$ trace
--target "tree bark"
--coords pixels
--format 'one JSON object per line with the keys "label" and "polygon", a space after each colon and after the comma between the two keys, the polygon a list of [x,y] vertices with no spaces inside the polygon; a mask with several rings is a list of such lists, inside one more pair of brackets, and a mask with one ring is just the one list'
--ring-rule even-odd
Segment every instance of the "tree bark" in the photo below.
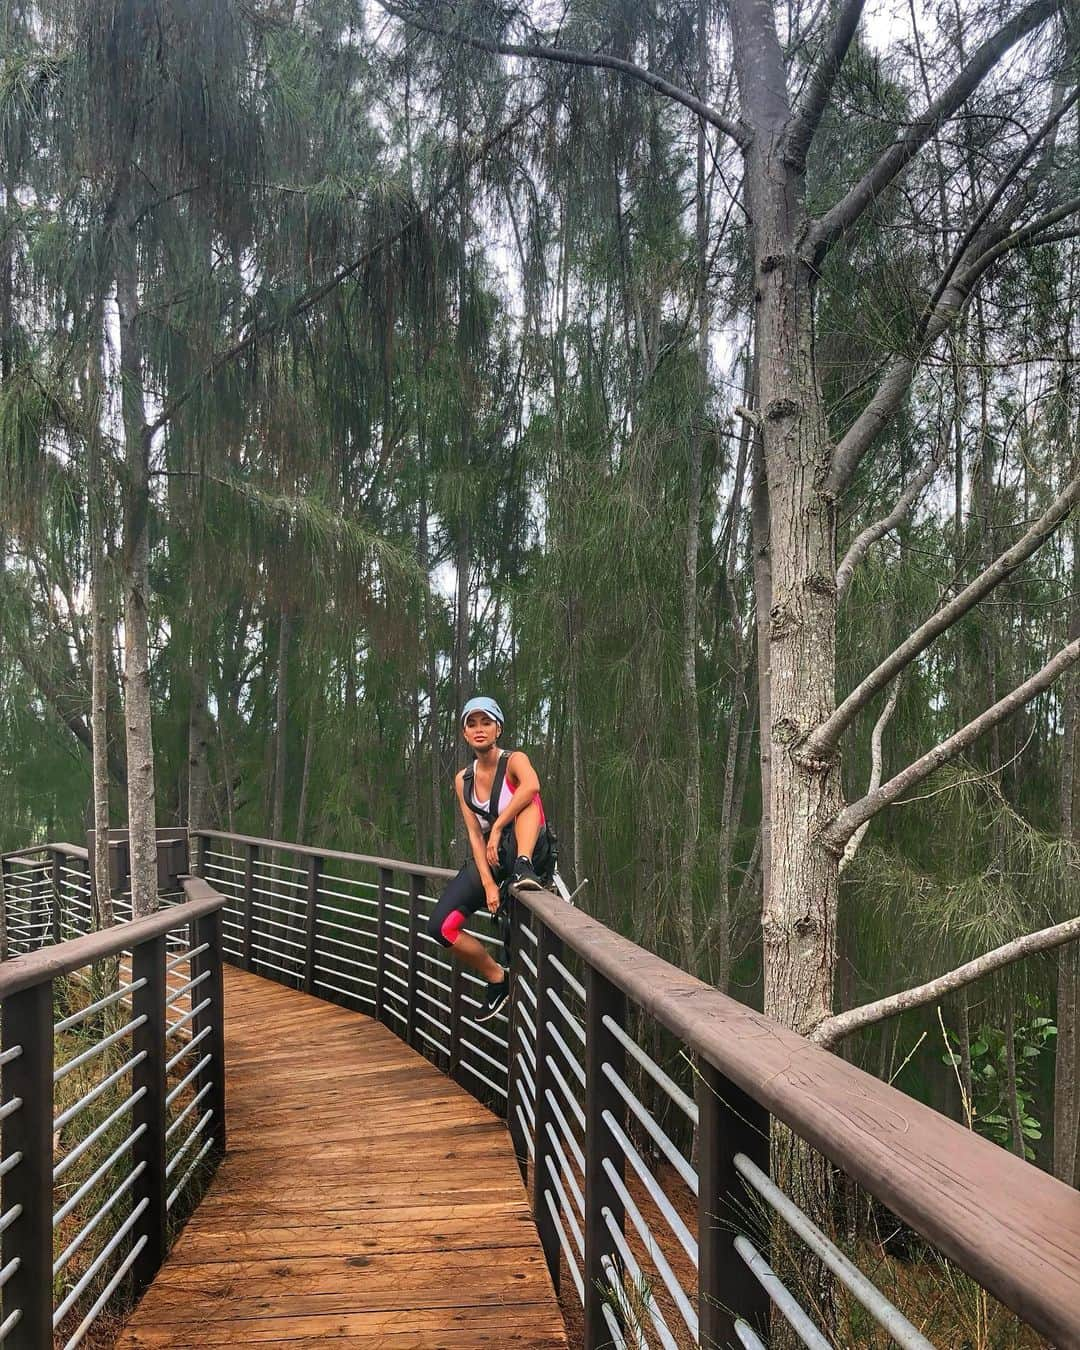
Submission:
{"label": "tree bark", "polygon": [[283,837],[287,755],[289,680],[289,650],[292,625],[291,616],[287,607],[282,605],[279,618],[275,712],[275,743],[274,792],[271,831],[272,838],[279,841]]}
{"label": "tree bark", "polygon": [[[1080,942],[1061,948],[1058,956],[1054,1101],[1053,1106],[1053,1169],[1055,1177],[1073,1186],[1080,1186]],[[1061,836],[1080,849],[1080,792],[1078,788],[1077,759],[1080,752],[1080,674],[1074,669],[1066,678],[1063,701],[1063,744],[1060,795]],[[1080,528],[1073,527],[1071,543],[1073,560],[1069,630],[1069,636],[1080,636]]]}
{"label": "tree bark", "polygon": [[128,818],[132,903],[135,917],[153,912],[158,907],[155,785],[149,653],[149,509],[150,505],[149,468],[151,434],[146,422],[142,385],[142,365],[138,329],[138,284],[132,236],[123,242],[116,271],[125,454],[123,556],[124,612],[124,713],[128,787]]}
{"label": "tree bark", "polygon": [[210,797],[209,756],[210,723],[208,701],[211,621],[209,588],[206,565],[202,493],[193,490],[191,528],[193,553],[190,579],[189,624],[191,645],[188,740],[188,781],[187,822],[190,829],[208,826],[207,809]]}
{"label": "tree bark", "polygon": [[[705,169],[707,144],[704,122],[699,119],[697,131],[695,204],[697,257],[696,300],[697,322],[697,402],[689,443],[682,591],[682,650],[681,657],[683,724],[686,736],[684,809],[677,881],[676,910],[682,966],[691,973],[697,973],[697,953],[694,934],[695,899],[694,880],[701,828],[701,740],[697,682],[698,610],[697,585],[699,544],[701,527],[701,487],[708,391],[710,309],[708,285],[708,239],[709,221]],[[697,0],[698,86],[704,88],[708,73],[706,30],[708,0]],[[720,887],[726,901],[726,884]]]}
{"label": "tree bark", "polygon": [[94,923],[99,929],[112,926],[114,918],[108,856],[110,820],[110,778],[108,756],[108,658],[111,628],[109,594],[105,549],[108,514],[106,510],[107,486],[100,421],[102,413],[101,345],[104,340],[104,313],[99,313],[95,322],[94,349],[90,355],[83,393],[89,424],[87,447],[87,493],[91,600],[91,712],[94,843],[93,867]]}

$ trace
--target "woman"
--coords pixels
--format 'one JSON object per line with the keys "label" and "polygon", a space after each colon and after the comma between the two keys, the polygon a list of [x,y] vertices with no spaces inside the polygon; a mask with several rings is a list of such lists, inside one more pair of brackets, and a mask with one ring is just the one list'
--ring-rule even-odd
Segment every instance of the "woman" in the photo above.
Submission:
{"label": "woman", "polygon": [[463,736],[475,756],[473,764],[456,775],[455,786],[469,841],[472,857],[449,883],[427,924],[428,935],[452,951],[452,955],[488,983],[482,1007],[475,1021],[493,1019],[510,995],[509,972],[494,960],[480,940],[463,931],[467,920],[484,905],[493,916],[500,907],[500,885],[508,880],[522,889],[540,890],[544,887],[537,869],[550,870],[551,857],[538,776],[524,751],[503,751],[498,744],[505,719],[495,699],[477,696],[466,703],[462,713]]}

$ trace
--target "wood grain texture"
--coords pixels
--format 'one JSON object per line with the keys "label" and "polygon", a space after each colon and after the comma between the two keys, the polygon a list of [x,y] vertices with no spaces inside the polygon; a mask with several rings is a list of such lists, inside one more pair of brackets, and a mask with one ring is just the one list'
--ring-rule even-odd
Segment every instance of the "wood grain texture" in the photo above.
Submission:
{"label": "wood grain texture", "polygon": [[391,1350],[450,1350],[503,1345],[529,1350],[566,1350],[566,1336],[505,1126],[392,1034],[370,1019],[232,968],[225,968],[229,1153],[169,1257],[116,1342],[120,1350],[251,1345],[294,1345]]}

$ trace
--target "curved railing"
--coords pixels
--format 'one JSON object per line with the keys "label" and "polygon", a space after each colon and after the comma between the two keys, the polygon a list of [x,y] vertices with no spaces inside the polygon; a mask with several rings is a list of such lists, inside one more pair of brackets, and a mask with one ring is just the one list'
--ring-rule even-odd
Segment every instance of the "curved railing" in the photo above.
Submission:
{"label": "curved railing", "polygon": [[[636,946],[552,895],[523,895],[514,913],[513,971],[517,992],[509,1017],[477,1024],[481,982],[453,965],[423,929],[446,869],[202,830],[191,837],[197,871],[227,896],[223,919],[225,958],[293,987],[372,1013],[508,1119],[553,1279],[565,1272],[583,1306],[585,1346],[763,1346],[772,1307],[807,1347],[829,1345],[797,1297],[769,1266],[797,1269],[788,1242],[830,1269],[868,1329],[847,1344],[870,1344],[875,1325],[897,1346],[924,1348],[933,1343],[769,1179],[769,1131],[780,1121],[1055,1345],[1080,1348],[1080,1195],[1016,1157]],[[494,947],[488,924],[469,929]]]}
{"label": "curved railing", "polygon": [[[148,917],[63,941],[63,935],[88,924],[86,851],[55,845],[46,858],[50,881],[47,925],[19,927],[35,948],[0,964],[0,1123],[0,1342],[17,1350],[44,1350],[54,1344],[75,1350],[117,1292],[145,1288],[164,1258],[170,1228],[191,1204],[202,1180],[224,1150],[224,1062],[221,933],[222,896],[199,879],[186,882],[187,900]],[[17,919],[38,911],[36,885],[17,866],[14,898],[9,880],[5,895]]]}

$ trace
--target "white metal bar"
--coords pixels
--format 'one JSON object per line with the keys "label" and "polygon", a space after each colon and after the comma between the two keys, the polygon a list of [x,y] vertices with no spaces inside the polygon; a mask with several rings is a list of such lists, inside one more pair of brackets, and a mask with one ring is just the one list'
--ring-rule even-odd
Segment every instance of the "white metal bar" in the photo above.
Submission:
{"label": "white metal bar", "polygon": [[147,1057],[147,1051],[141,1051],[122,1065],[74,1103],[53,1120],[53,1129],[54,1133],[62,1128],[82,1110],[96,1100],[121,1077],[132,1070]]}
{"label": "white metal bar", "polygon": [[56,1277],[89,1236],[94,1232],[100,1222],[118,1201],[133,1185],[136,1180],[146,1168],[146,1162],[142,1161],[134,1168],[65,1249],[53,1263],[53,1276]]}
{"label": "white metal bar", "polygon": [[61,1178],[108,1129],[137,1103],[148,1092],[144,1086],[133,1093],[54,1166],[53,1173],[54,1183]]}
{"label": "white metal bar", "polygon": [[667,1159],[694,1194],[698,1194],[699,1183],[697,1172],[676,1147],[669,1137],[640,1100],[606,1061],[602,1066],[602,1071]]}
{"label": "white metal bar", "polygon": [[138,1138],[146,1132],[146,1124],[140,1124],[126,1139],[121,1142],[113,1152],[86,1181],[81,1184],[78,1188],[53,1215],[53,1225],[54,1229],[69,1215],[126,1151],[130,1149]]}
{"label": "white metal bar", "polygon": [[696,1268],[699,1262],[698,1244],[632,1143],[610,1111],[604,1110],[602,1118],[649,1194]]}
{"label": "white metal bar", "polygon": [[777,1213],[851,1292],[903,1350],[934,1350],[933,1345],[800,1209],[771,1179],[744,1154],[736,1153],[733,1160],[737,1171]]}
{"label": "white metal bar", "polygon": [[177,1185],[167,1198],[166,1205],[166,1210],[170,1210],[199,1165],[213,1146],[214,1140],[211,1135],[204,1143],[181,1178]]}
{"label": "white metal bar", "polygon": [[585,987],[578,981],[562,961],[549,951],[548,958],[551,965],[560,973],[584,1004],[587,1000]]}
{"label": "white metal bar", "polygon": [[[601,1213],[620,1257],[634,1285],[665,1350],[681,1350],[651,1292],[650,1285],[646,1280],[623,1234],[616,1223],[610,1208],[603,1207]],[[633,1309],[627,1308],[629,1320],[637,1321]],[[641,1334],[639,1326],[634,1329]]]}
{"label": "white metal bar", "polygon": [[575,1287],[582,1305],[584,1306],[584,1284],[582,1276],[579,1270],[563,1226],[558,1209],[550,1190],[544,1189],[543,1195],[552,1217]]}
{"label": "white metal bar", "polygon": [[148,1197],[144,1197],[134,1208],[90,1264],[64,1300],[57,1307],[53,1313],[53,1328],[58,1327],[64,1317],[91,1283],[104,1263],[131,1230],[150,1202]]}
{"label": "white metal bar", "polygon": [[648,1225],[610,1159],[606,1157],[602,1161],[602,1165],[634,1225],[650,1258],[661,1276],[692,1337],[697,1338],[699,1329],[697,1316],[660,1246],[656,1242]]}
{"label": "white metal bar", "polygon": [[66,1344],[63,1350],[75,1350],[93,1323],[124,1278],[148,1240],[148,1236],[144,1234],[140,1237],[112,1277],[76,1331]]}
{"label": "white metal bar", "polygon": [[146,1022],[148,1017],[144,1014],[97,1042],[86,1051],[54,1070],[53,1079],[55,1085],[70,1073],[89,1061]]}
{"label": "white metal bar", "polygon": [[832,1350],[828,1342],[762,1256],[745,1236],[737,1235],[734,1244],[737,1252],[747,1265],[751,1272],[768,1294],[770,1299],[808,1350]]}
{"label": "white metal bar", "polygon": [[698,1110],[696,1104],[646,1052],[609,1016],[605,1014],[602,1019],[604,1025],[650,1076],[684,1112],[695,1126],[698,1122]]}

